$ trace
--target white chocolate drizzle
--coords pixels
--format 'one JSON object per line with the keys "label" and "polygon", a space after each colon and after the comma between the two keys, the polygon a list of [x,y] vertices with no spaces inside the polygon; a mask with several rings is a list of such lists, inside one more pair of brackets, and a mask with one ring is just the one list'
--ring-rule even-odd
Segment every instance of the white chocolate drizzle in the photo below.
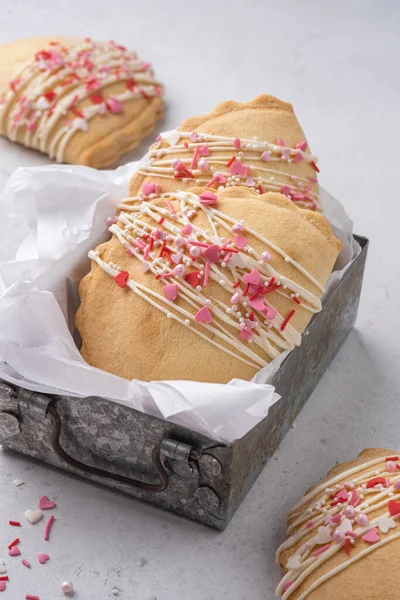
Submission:
{"label": "white chocolate drizzle", "polygon": [[[269,191],[282,193],[301,207],[316,210],[321,210],[317,181],[315,177],[303,177],[273,168],[278,164],[288,164],[303,161],[309,163],[316,169],[317,157],[301,149],[305,147],[305,142],[300,143],[301,148],[292,148],[278,144],[256,139],[241,139],[196,132],[188,132],[175,130],[160,135],[157,143],[153,145],[148,154],[148,161],[141,164],[138,173],[147,177],[178,179],[185,183],[193,181],[198,185],[209,187],[245,186],[253,188],[256,193],[263,193]],[[169,147],[161,146],[163,141],[169,142]],[[192,152],[192,157],[183,156]],[[249,160],[252,164],[246,164]]]}
{"label": "white chocolate drizzle", "polygon": [[[277,550],[277,561],[283,552],[295,546],[304,539],[303,543],[296,549],[296,553],[288,561],[286,573],[277,588],[276,595],[286,600],[294,593],[310,574],[339,552],[346,552],[350,557],[315,580],[301,594],[296,596],[296,600],[304,600],[309,594],[331,578],[373,551],[394,540],[400,538],[400,532],[388,533],[391,528],[398,529],[398,522],[392,518],[393,505],[400,507],[400,466],[398,457],[381,457],[376,459],[362,463],[331,478],[308,493],[294,508],[291,515],[294,519],[288,529],[288,538]],[[370,520],[369,514],[381,511],[378,517]],[[327,542],[326,546],[320,546]]]}
{"label": "white chocolate drizzle", "polygon": [[[162,90],[154,79],[150,66],[139,59],[136,54],[113,42],[99,43],[87,39],[83,42],[68,49],[56,41],[51,43],[48,49],[37,52],[33,60],[25,66],[10,84],[9,88],[3,95],[0,102],[0,132],[13,141],[20,139],[22,131],[24,145],[47,153],[58,161],[63,161],[67,145],[75,132],[88,130],[91,119],[96,116],[122,112],[124,103],[133,99],[154,97],[161,94]],[[124,82],[126,90],[107,98],[103,95],[109,87],[119,82]],[[85,99],[90,99],[90,105],[81,105]]]}
{"label": "white chocolate drizzle", "polygon": [[[117,207],[124,211],[109,229],[131,256],[140,261],[147,277],[156,277],[163,285],[172,284],[176,286],[176,296],[180,301],[166,297],[165,291],[159,293],[136,281],[126,272],[126,284],[133,292],[172,319],[180,323],[218,348],[257,370],[284,351],[300,344],[301,335],[288,321],[296,310],[305,310],[313,314],[321,309],[320,299],[305,288],[278,272],[265,257],[268,252],[259,254],[246,239],[246,246],[239,251],[233,241],[222,236],[234,236],[235,228],[256,238],[265,246],[265,251],[272,250],[284,258],[323,293],[323,287],[315,278],[271,241],[212,206],[202,204],[201,197],[189,192],[178,192],[174,194],[163,194],[159,196],[166,204],[145,201],[139,196],[127,199]],[[253,306],[258,293],[260,298],[269,293],[275,293],[293,300],[293,309],[288,317],[282,315],[269,303],[258,300],[257,306]],[[89,256],[104,271],[114,278],[123,271],[120,265],[103,261],[98,251],[90,251]],[[212,295],[204,294],[209,280],[221,286],[232,296],[230,306]],[[197,211],[202,211],[209,224],[209,229],[205,230],[189,222]],[[206,307],[211,316],[210,322],[201,321],[198,313]],[[213,248],[219,257],[214,260],[207,260],[202,253]],[[186,279],[192,273],[198,273],[198,285],[194,285]],[[245,282],[250,273],[259,281],[254,284]],[[173,209],[171,201],[177,202],[178,210]]]}

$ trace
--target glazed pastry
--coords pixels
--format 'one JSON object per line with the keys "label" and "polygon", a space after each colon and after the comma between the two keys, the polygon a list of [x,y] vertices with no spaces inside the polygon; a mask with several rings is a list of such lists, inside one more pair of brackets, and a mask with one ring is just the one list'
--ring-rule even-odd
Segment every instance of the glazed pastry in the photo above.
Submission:
{"label": "glazed pastry", "polygon": [[162,88],[154,79],[150,65],[140,60],[135,54],[114,42],[97,42],[75,38],[33,38],[13,42],[0,46],[0,133],[11,140],[47,154],[58,161],[101,168],[113,163],[125,152],[137,146],[141,139],[150,132],[163,111]]}
{"label": "glazed pastry", "polygon": [[278,550],[277,558],[286,573],[277,590],[277,596],[291,600],[336,600],[340,598],[355,600],[399,600],[398,558],[400,551],[400,453],[376,448],[363,451],[355,461],[337,466],[330,471],[326,480],[310,490],[294,508],[289,517],[288,538]]}
{"label": "glazed pastry", "polygon": [[77,317],[77,326],[82,338],[82,354],[89,364],[129,379],[155,380],[178,379],[225,383],[233,378],[250,379],[264,366],[283,351],[300,344],[301,335],[313,315],[321,309],[320,298],[341,247],[322,214],[300,209],[280,193],[257,194],[245,187],[230,187],[216,192],[200,189],[161,195],[149,201],[130,199],[119,206],[119,221],[111,226],[112,239],[91,252],[92,268],[80,285],[81,305]]}
{"label": "glazed pastry", "polygon": [[213,190],[234,185],[246,186],[261,194],[270,191],[283,193],[295,202],[298,206],[315,210],[320,208],[317,178],[317,158],[311,154],[303,132],[298,122],[291,105],[271,96],[262,95],[247,103],[225,102],[217,106],[209,114],[185,120],[178,129],[158,137],[156,142],[150,149],[148,162],[142,164],[131,182],[130,195],[135,196],[141,193],[147,197],[153,192],[167,193],[179,190],[185,190],[197,185]]}

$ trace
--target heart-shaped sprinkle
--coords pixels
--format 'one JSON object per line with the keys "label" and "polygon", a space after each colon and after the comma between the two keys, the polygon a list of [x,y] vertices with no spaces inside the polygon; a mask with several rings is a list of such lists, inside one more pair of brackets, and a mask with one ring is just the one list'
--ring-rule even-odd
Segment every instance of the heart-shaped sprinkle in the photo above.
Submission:
{"label": "heart-shaped sprinkle", "polygon": [[250,168],[248,165],[244,165],[239,161],[235,161],[232,165],[229,170],[230,174],[234,175],[243,176],[247,176],[249,172]]}
{"label": "heart-shaped sprinkle", "polygon": [[240,149],[241,145],[241,141],[240,138],[235,138],[234,141],[234,145],[236,149]]}
{"label": "heart-shaped sprinkle", "polygon": [[116,114],[123,112],[123,106],[121,102],[116,97],[112,97],[107,100],[106,104],[108,108],[111,113]]}
{"label": "heart-shaped sprinkle", "polygon": [[217,197],[214,193],[210,191],[205,191],[207,192],[204,192],[199,195],[200,203],[200,204],[205,205],[213,205],[217,203]]}
{"label": "heart-shaped sprinkle", "polygon": [[204,305],[195,315],[194,317],[196,322],[199,323],[204,323],[208,324],[212,322],[212,315],[208,308]]}
{"label": "heart-shaped sprinkle", "polygon": [[151,194],[156,194],[160,193],[160,188],[159,184],[152,182],[144,182],[142,186],[142,190],[143,194],[147,197]]}
{"label": "heart-shaped sprinkle", "polygon": [[296,163],[300,162],[304,160],[303,156],[300,152],[296,152],[296,153],[293,160],[294,160],[295,164]]}
{"label": "heart-shaped sprinkle", "polygon": [[396,491],[400,491],[400,478],[398,478],[393,485],[393,487]]}
{"label": "heart-shaped sprinkle", "polygon": [[225,184],[227,180],[225,176],[223,174],[219,173],[217,173],[214,177],[213,179],[215,183]]}
{"label": "heart-shaped sprinkle", "polygon": [[281,147],[285,146],[285,144],[282,138],[280,137],[278,137],[277,140],[277,145],[281,146]]}
{"label": "heart-shaped sprinkle", "polygon": [[172,146],[176,145],[179,141],[181,136],[179,131],[175,130],[169,133],[166,139],[170,146]]}
{"label": "heart-shaped sprinkle", "polygon": [[7,573],[7,567],[4,561],[4,559],[0,559],[0,575]]}
{"label": "heart-shaped sprinkle", "polygon": [[381,517],[378,522],[378,525],[381,532],[385,534],[386,533],[392,528],[396,528],[396,523],[393,518]]}
{"label": "heart-shaped sprinkle", "polygon": [[260,312],[263,312],[265,309],[265,302],[263,297],[257,297],[249,301],[250,304],[252,308]]}
{"label": "heart-shaped sprinkle", "polygon": [[50,556],[46,554],[39,554],[38,556],[38,560],[40,564],[46,564],[47,561],[50,560]]}
{"label": "heart-shaped sprinkle", "polygon": [[56,503],[52,501],[46,496],[42,496],[39,500],[39,509],[44,510],[48,510],[52,509],[56,507]]}
{"label": "heart-shaped sprinkle", "polygon": [[192,225],[190,223],[186,223],[182,229],[181,232],[183,235],[190,235],[192,231]]}
{"label": "heart-shaped sprinkle", "polygon": [[198,137],[199,137],[197,132],[194,131],[190,133],[189,138],[192,142],[196,142],[198,141]]}
{"label": "heart-shaped sprinkle", "polygon": [[245,340],[248,341],[252,338],[254,334],[252,330],[247,326],[246,326],[240,331],[239,336],[240,338]]}
{"label": "heart-shaped sprinkle", "polygon": [[307,147],[307,142],[305,141],[299,142],[301,143],[296,144],[296,148],[302,150],[302,151],[306,151]]}
{"label": "heart-shaped sprinkle", "polygon": [[205,145],[201,147],[199,152],[200,154],[200,156],[205,157],[209,156],[210,153],[209,148],[207,145]]}
{"label": "heart-shaped sprinkle", "polygon": [[190,284],[193,288],[196,288],[199,284],[200,280],[200,276],[199,271],[192,271],[185,276],[185,281]]}
{"label": "heart-shaped sprinkle", "polygon": [[244,281],[247,283],[255,285],[259,285],[260,283],[261,278],[260,273],[257,269],[252,269],[250,273],[246,273],[243,277]]}
{"label": "heart-shaped sprinkle", "polygon": [[265,151],[261,154],[260,159],[267,162],[271,160],[271,152],[269,151]]}
{"label": "heart-shaped sprinkle", "polygon": [[178,294],[178,285],[176,284],[166,284],[162,289],[163,294],[165,295],[170,302],[174,302]]}
{"label": "heart-shaped sprinkle", "polygon": [[43,517],[43,513],[39,510],[36,511],[29,509],[24,512],[25,517],[29,523],[34,524],[40,521]]}
{"label": "heart-shaped sprinkle", "polygon": [[150,267],[149,263],[148,263],[144,261],[142,264],[142,272],[145,273],[150,270]]}
{"label": "heart-shaped sprinkle", "polygon": [[245,182],[245,185],[249,187],[251,187],[255,186],[255,182],[253,178],[252,177],[248,177]]}
{"label": "heart-shaped sprinkle", "polygon": [[129,273],[126,271],[120,271],[114,278],[115,283],[121,288],[125,288],[128,280],[129,278]]}
{"label": "heart-shaped sprinkle", "polygon": [[362,536],[363,540],[369,543],[374,543],[379,541],[380,537],[378,531],[376,527],[372,528]]}
{"label": "heart-shaped sprinkle", "polygon": [[6,587],[6,581],[0,581],[0,592],[1,592],[5,591]]}
{"label": "heart-shaped sprinkle", "polygon": [[237,249],[242,250],[246,247],[247,241],[245,237],[239,234],[240,235],[235,235],[234,238],[235,245]]}
{"label": "heart-shaped sprinkle", "polygon": [[233,304],[237,304],[239,303],[241,298],[241,294],[237,292],[233,294],[230,300],[231,303]]}
{"label": "heart-shaped sprinkle", "polygon": [[345,489],[343,489],[336,494],[336,498],[342,502],[346,502],[348,499],[349,495],[347,490]]}
{"label": "heart-shaped sprinkle", "polygon": [[13,557],[18,556],[21,554],[20,549],[15,545],[9,549],[9,556]]}
{"label": "heart-shaped sprinkle", "polygon": [[214,244],[205,249],[202,254],[206,261],[212,263],[216,263],[219,259],[219,257],[220,249],[218,245]]}
{"label": "heart-shaped sprinkle", "polygon": [[318,526],[318,531],[317,535],[312,538],[312,542],[313,542],[320,545],[326,544],[332,540],[332,537],[330,532],[328,528],[321,526],[319,528]]}
{"label": "heart-shaped sprinkle", "polygon": [[289,186],[285,185],[281,187],[281,193],[287,196],[290,195],[291,191],[291,188]]}
{"label": "heart-shaped sprinkle", "polygon": [[343,518],[338,528],[339,529],[344,532],[353,530],[352,522],[347,518]]}
{"label": "heart-shaped sprinkle", "polygon": [[398,515],[400,515],[400,502],[396,502],[396,500],[390,500],[388,503],[388,508],[391,516],[394,517]]}
{"label": "heart-shaped sprinkle", "polygon": [[172,254],[171,257],[172,261],[176,264],[179,264],[181,261],[183,256],[182,253],[174,253],[176,254]]}
{"label": "heart-shaped sprinkle", "polygon": [[267,302],[265,302],[265,305],[264,314],[268,319],[272,320],[276,317],[277,313],[276,309],[273,307]]}
{"label": "heart-shaped sprinkle", "polygon": [[244,230],[244,226],[240,223],[235,223],[232,227],[233,232],[238,233],[243,232]]}

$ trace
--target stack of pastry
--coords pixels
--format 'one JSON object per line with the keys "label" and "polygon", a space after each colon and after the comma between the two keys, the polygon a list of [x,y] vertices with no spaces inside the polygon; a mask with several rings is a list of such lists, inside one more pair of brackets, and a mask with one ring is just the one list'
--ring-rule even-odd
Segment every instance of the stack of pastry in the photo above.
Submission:
{"label": "stack of pastry", "polygon": [[91,270],[80,285],[81,305],[77,315],[77,325],[82,337],[82,354],[89,364],[129,379],[185,379],[209,382],[226,382],[233,378],[251,379],[257,371],[282,352],[300,344],[302,333],[313,315],[321,309],[320,298],[341,247],[319,209],[316,159],[311,153],[291,106],[269,96],[260,96],[248,103],[224,102],[206,116],[189,118],[176,130],[160,137],[150,150],[149,159],[132,178],[129,197],[118,206],[118,215],[110,228],[112,239],[91,252]]}

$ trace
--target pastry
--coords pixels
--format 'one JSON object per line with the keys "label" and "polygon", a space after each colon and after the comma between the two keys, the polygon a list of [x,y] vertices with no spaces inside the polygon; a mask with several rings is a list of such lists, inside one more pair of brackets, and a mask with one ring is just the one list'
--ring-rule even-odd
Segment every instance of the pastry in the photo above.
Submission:
{"label": "pastry", "polygon": [[142,164],[131,181],[130,195],[135,196],[142,192],[146,197],[154,190],[164,193],[187,189],[197,185],[213,190],[233,185],[246,186],[261,194],[270,191],[283,193],[295,202],[298,206],[315,210],[320,208],[318,186],[316,177],[318,170],[316,157],[311,154],[306,139],[290,104],[268,95],[260,95],[250,102],[240,103],[229,101],[218,105],[208,115],[187,118],[178,129],[159,136],[149,152],[148,161]]}
{"label": "pastry", "polygon": [[250,188],[237,186],[215,191],[201,188],[157,196],[148,201],[137,197],[120,204],[118,222],[111,225],[112,239],[91,252],[92,268],[80,285],[81,304],[77,317],[77,326],[82,338],[82,355],[89,364],[126,378],[147,380],[178,379],[225,383],[233,378],[250,379],[255,373],[283,351],[300,344],[301,335],[313,315],[321,309],[320,298],[342,244],[335,238],[326,219],[319,213],[301,209],[280,193],[255,194]]}
{"label": "pastry", "polygon": [[87,39],[61,38],[35,38],[16,41],[0,46],[0,133],[9,139],[47,154],[58,161],[101,168],[113,163],[125,152],[137,146],[141,139],[151,131],[155,122],[163,113],[162,89],[154,78],[150,65],[140,60],[135,54],[114,42],[95,42]]}
{"label": "pastry", "polygon": [[291,600],[335,600],[339,598],[355,600],[399,600],[398,558],[400,551],[400,464],[399,453],[384,449],[366,449],[354,461],[336,466],[330,472],[326,480],[310,490],[294,508],[289,517],[288,539],[279,548],[277,558],[286,573],[277,590],[277,596]]}

